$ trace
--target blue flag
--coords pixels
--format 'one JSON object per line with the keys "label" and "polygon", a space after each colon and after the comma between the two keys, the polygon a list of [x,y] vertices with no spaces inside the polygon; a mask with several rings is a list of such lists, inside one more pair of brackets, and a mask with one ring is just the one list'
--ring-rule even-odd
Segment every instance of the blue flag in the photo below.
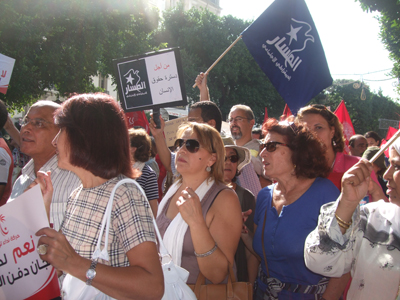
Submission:
{"label": "blue flag", "polygon": [[242,34],[242,38],[250,52],[260,67],[267,76],[294,114],[315,96],[325,88],[331,85],[333,81],[326,61],[325,54],[314,23],[304,0],[275,0]]}

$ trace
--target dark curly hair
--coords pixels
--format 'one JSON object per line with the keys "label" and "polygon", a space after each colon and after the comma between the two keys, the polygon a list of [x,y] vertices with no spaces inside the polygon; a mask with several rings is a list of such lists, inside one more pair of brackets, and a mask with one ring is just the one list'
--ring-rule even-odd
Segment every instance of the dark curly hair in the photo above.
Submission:
{"label": "dark curly hair", "polygon": [[283,136],[285,142],[292,151],[292,157],[291,155],[292,162],[295,166],[295,173],[297,177],[313,178],[320,177],[327,177],[330,170],[325,157],[326,151],[325,145],[318,139],[317,135],[309,130],[304,124],[285,121],[280,122],[273,118],[269,118],[263,125],[262,129],[264,136],[269,132],[273,132]]}
{"label": "dark curly hair", "polygon": [[150,137],[144,129],[136,129],[132,128],[127,131],[129,132],[130,144],[131,147],[136,147],[136,151],[134,153],[134,157],[133,157],[135,161],[144,162],[148,161],[150,159],[151,153],[151,141]]}
{"label": "dark curly hair", "polygon": [[318,114],[322,116],[328,123],[330,127],[334,127],[335,133],[332,139],[332,146],[335,153],[344,151],[345,141],[343,134],[343,127],[336,115],[324,106],[325,105],[318,104],[306,106],[299,110],[295,120],[302,121],[303,116],[310,114]]}

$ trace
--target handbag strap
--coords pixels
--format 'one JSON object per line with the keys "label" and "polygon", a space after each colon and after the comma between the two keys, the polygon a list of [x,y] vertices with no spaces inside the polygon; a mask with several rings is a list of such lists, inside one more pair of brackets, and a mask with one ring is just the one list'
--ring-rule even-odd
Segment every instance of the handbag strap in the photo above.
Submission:
{"label": "handbag strap", "polygon": [[264,261],[266,268],[267,273],[267,277],[270,277],[269,272],[267,260],[265,251],[264,240],[264,236],[266,224],[266,221],[268,208],[267,206],[266,209],[263,222],[262,234],[261,238],[262,246]]}
{"label": "handbag strap", "polygon": [[[93,252],[92,259],[94,260],[100,258],[104,260],[109,261],[109,257],[107,249],[109,235],[109,231],[111,218],[112,207],[115,193],[118,187],[123,184],[128,183],[136,183],[133,179],[127,178],[120,180],[114,187],[110,195],[110,197],[104,214],[103,217],[99,235],[94,253]],[[105,241],[104,246],[102,251],[101,249],[101,242],[105,227],[106,229]]]}

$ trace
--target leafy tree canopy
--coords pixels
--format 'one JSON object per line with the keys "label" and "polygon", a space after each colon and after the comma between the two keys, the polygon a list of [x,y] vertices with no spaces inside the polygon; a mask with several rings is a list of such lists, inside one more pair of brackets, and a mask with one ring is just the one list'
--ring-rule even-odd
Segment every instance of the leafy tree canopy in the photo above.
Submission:
{"label": "leafy tree canopy", "polygon": [[141,53],[152,50],[148,41],[153,30],[157,28],[159,19],[157,11],[148,9],[141,0],[122,1],[106,0],[91,0],[87,1],[73,0],[2,0],[0,4],[0,50],[2,54],[12,57],[16,60],[7,95],[0,94],[0,98],[15,108],[19,108],[38,99],[46,89],[54,88],[63,96],[74,92],[78,93],[96,91],[90,77],[99,74],[113,74],[112,59]]}
{"label": "leafy tree canopy", "polygon": [[[392,0],[356,0],[360,2],[362,8],[366,11],[373,12],[373,11],[380,12],[380,16],[377,17],[380,23],[380,36],[383,43],[390,54],[390,57],[394,63],[394,66],[391,73],[394,77],[400,78],[400,17],[400,2]],[[397,90],[400,94],[400,86],[398,86]]]}
{"label": "leafy tree canopy", "polygon": [[[250,23],[231,16],[219,17],[207,10],[192,9],[188,11],[184,11],[182,6],[178,6],[174,9],[167,11],[163,14],[164,20],[162,27],[156,35],[156,44],[167,43],[169,47],[180,47],[185,76],[186,92],[193,101],[198,101],[199,93],[197,88],[192,88],[196,76],[201,72],[205,72],[213,63]],[[231,107],[236,104],[247,104],[253,109],[258,123],[262,123],[266,106],[270,116],[280,116],[285,105],[284,101],[258,66],[242,41],[239,41],[211,71],[208,78],[211,100],[215,102],[220,108],[224,117],[228,114]]]}
{"label": "leafy tree canopy", "polygon": [[[332,111],[335,111],[342,99],[344,100],[356,133],[363,134],[369,131],[377,131],[382,137],[386,137],[386,129],[379,129],[379,119],[399,120],[400,112],[400,105],[396,103],[389,97],[383,96],[382,91],[375,93],[371,92],[368,86],[359,82],[349,85],[347,80],[336,80],[333,85],[325,92],[320,94],[311,101],[310,104],[323,104],[327,106],[330,106]],[[365,95],[365,100],[361,100],[361,94]]]}

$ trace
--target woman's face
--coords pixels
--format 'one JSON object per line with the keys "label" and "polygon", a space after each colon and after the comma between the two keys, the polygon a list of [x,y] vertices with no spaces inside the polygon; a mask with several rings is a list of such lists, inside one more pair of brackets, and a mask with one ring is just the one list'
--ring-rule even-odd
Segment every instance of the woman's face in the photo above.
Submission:
{"label": "woman's face", "polygon": [[[201,144],[198,151],[194,153],[189,152],[184,144],[182,147],[177,149],[177,153],[175,162],[177,171],[183,176],[186,174],[198,174],[203,171],[206,172],[206,167],[209,166],[211,167],[215,162],[217,155],[209,153]],[[185,141],[191,139],[198,140],[196,134],[192,133],[190,129],[187,129],[180,138]]]}
{"label": "woman's face", "polygon": [[56,135],[52,142],[53,146],[56,147],[56,154],[58,158],[58,167],[62,169],[71,170],[72,170],[72,166],[70,163],[67,136],[65,130],[66,129],[60,129],[59,133]]}
{"label": "woman's face", "polygon": [[378,143],[379,145],[379,141],[374,140],[376,139],[370,138],[366,138],[367,140],[368,147],[373,146],[379,146]]}
{"label": "woman's face", "polygon": [[294,170],[294,166],[291,159],[292,152],[287,146],[281,145],[286,143],[284,136],[274,132],[269,132],[264,139],[264,143],[273,142],[278,142],[283,144],[276,144],[276,149],[272,152],[268,152],[265,147],[260,153],[262,160],[264,172],[264,175],[274,179],[278,179],[282,175],[286,175]]}
{"label": "woman's face", "polygon": [[233,156],[237,156],[237,154],[235,150],[231,148],[227,147],[225,148],[227,160],[225,160],[224,169],[224,181],[227,183],[231,183],[233,178],[235,177],[237,170],[238,162],[233,163],[230,159]]}
{"label": "woman's face", "polygon": [[388,189],[387,190],[387,194],[389,197],[389,201],[399,206],[400,206],[400,156],[394,148],[390,148],[389,155],[390,166],[389,167],[385,173],[383,177],[384,179],[388,181],[387,184]]}
{"label": "woman's face", "polygon": [[305,123],[309,130],[315,132],[320,140],[322,141],[327,148],[328,149],[332,149],[332,139],[335,133],[335,131],[334,127],[330,127],[328,123],[324,117],[318,114],[305,114],[302,119],[301,121]]}

